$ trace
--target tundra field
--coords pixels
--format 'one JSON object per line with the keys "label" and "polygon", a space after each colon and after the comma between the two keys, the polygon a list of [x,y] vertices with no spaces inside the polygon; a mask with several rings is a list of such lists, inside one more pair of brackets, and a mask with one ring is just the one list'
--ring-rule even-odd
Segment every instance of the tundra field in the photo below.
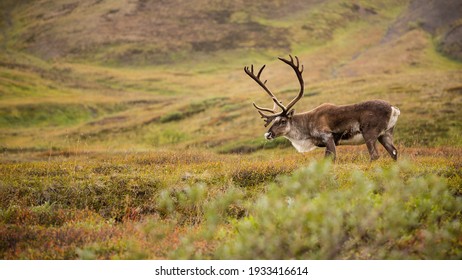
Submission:
{"label": "tundra field", "polygon": [[[0,5],[0,259],[462,259],[462,22],[460,1],[397,1],[365,0],[353,2],[336,0],[285,1],[187,1],[51,1],[4,1]],[[380,159],[370,162],[366,145],[337,147],[337,161],[323,160],[324,148],[299,154],[286,139],[264,140],[265,127],[252,102],[269,107],[269,98],[243,71],[244,66],[266,64],[263,80],[285,104],[298,93],[298,83],[291,68],[276,59],[291,54],[297,55],[304,66],[305,93],[294,109],[301,113],[324,103],[347,104],[383,98],[402,111],[394,132],[399,161],[394,162],[380,145]]]}

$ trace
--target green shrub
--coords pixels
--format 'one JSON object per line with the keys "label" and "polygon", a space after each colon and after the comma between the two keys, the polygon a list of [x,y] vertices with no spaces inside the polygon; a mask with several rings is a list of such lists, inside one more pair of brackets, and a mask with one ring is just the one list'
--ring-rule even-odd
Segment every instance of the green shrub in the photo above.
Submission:
{"label": "green shrub", "polygon": [[158,120],[162,123],[166,123],[175,121],[179,121],[197,114],[202,112],[206,110],[212,106],[220,105],[223,101],[229,99],[224,97],[217,97],[203,100],[199,102],[194,102],[180,108],[179,111],[173,111],[163,116]]}
{"label": "green shrub", "polygon": [[461,232],[461,214],[462,206],[461,199],[452,195],[441,177],[429,176],[405,180],[399,174],[407,169],[406,164],[401,164],[388,168],[378,168],[370,180],[360,171],[351,172],[351,187],[342,188],[338,185],[329,162],[314,162],[307,167],[296,171],[292,176],[283,178],[279,182],[270,186],[267,193],[261,196],[249,209],[249,216],[235,223],[233,237],[227,240],[215,253],[215,258],[226,259],[460,259],[462,255]]}
{"label": "green shrub", "polygon": [[159,120],[161,123],[165,123],[173,121],[178,121],[183,119],[184,117],[185,119],[185,114],[181,112],[175,111],[173,111],[161,117]]}
{"label": "green shrub", "polygon": [[274,179],[279,175],[286,174],[290,172],[295,168],[292,164],[288,163],[286,164],[282,162],[265,162],[256,164],[254,163],[248,163],[244,162],[236,166],[232,171],[230,175],[232,180],[237,186],[242,187],[249,187],[256,186]]}
{"label": "green shrub", "polygon": [[284,148],[291,147],[291,142],[284,138],[277,138],[271,141],[268,141],[263,139],[256,139],[248,140],[244,141],[232,142],[221,147],[218,151],[221,154],[249,154],[259,150],[269,149]]}
{"label": "green shrub", "polygon": [[205,184],[198,184],[190,187],[180,188],[174,188],[162,191],[158,200],[158,208],[161,215],[165,218],[169,218],[174,220],[180,224],[188,224],[197,225],[205,221],[208,225],[208,229],[215,228],[227,218],[238,218],[242,217],[245,211],[240,202],[243,192],[233,187],[229,187],[222,190],[210,190]]}

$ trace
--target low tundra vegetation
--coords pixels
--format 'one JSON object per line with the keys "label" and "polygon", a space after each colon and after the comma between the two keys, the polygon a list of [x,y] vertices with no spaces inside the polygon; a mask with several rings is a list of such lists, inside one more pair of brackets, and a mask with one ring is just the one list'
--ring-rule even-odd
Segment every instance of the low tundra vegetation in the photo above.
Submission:
{"label": "low tundra vegetation", "polygon": [[405,150],[404,158],[397,163],[385,158],[370,164],[365,154],[357,154],[356,150],[345,149],[337,163],[321,160],[322,152],[309,156],[301,156],[295,153],[276,156],[269,153],[240,156],[214,154],[206,152],[161,152],[149,153],[50,155],[45,159],[24,162],[6,161],[0,164],[0,256],[4,259],[265,259],[460,259],[462,255],[462,230],[461,219],[462,203],[460,195],[461,177],[458,150]]}
{"label": "low tundra vegetation", "polygon": [[347,175],[351,186],[343,187],[333,175],[330,162],[314,162],[307,167],[299,169],[292,175],[281,178],[280,182],[270,185],[267,192],[256,200],[249,210],[249,215],[233,224],[233,234],[215,252],[221,258],[234,258],[251,259],[255,258],[274,259],[439,259],[453,258],[458,259],[462,258],[461,235],[461,199],[451,194],[443,180],[433,175],[416,178],[405,178],[411,168],[407,163],[385,168],[380,167],[367,174],[362,171],[354,171]]}

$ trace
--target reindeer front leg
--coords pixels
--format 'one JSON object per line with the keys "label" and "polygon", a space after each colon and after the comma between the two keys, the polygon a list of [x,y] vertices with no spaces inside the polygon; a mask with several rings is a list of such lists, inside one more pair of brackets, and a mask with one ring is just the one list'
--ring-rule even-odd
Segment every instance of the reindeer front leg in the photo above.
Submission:
{"label": "reindeer front leg", "polygon": [[336,148],[334,139],[332,135],[327,136],[325,142],[326,145],[325,158],[332,158],[333,161],[335,161],[336,157]]}

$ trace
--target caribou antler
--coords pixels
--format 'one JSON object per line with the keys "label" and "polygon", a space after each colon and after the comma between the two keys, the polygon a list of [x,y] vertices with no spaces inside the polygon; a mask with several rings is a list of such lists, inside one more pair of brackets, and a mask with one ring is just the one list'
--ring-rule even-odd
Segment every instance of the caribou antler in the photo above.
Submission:
{"label": "caribou antler", "polygon": [[299,60],[297,56],[295,56],[296,62],[294,65],[294,61],[291,55],[289,55],[290,59],[290,61],[280,57],[278,59],[284,62],[290,66],[292,67],[296,74],[300,85],[300,90],[298,95],[288,104],[287,109],[288,110],[289,110],[300,100],[303,95],[304,91],[304,83],[302,75],[304,68],[302,64],[300,68],[300,65]]}
{"label": "caribou antler", "polygon": [[263,65],[260,70],[259,70],[257,75],[254,74],[254,68],[252,64],[249,71],[249,67],[244,67],[244,70],[246,73],[248,75],[262,87],[272,99],[274,103],[274,105],[273,109],[264,108],[257,106],[254,102],[254,106],[258,109],[256,110],[270,112],[274,114],[279,115],[279,113],[276,113],[276,106],[279,106],[283,111],[287,111],[285,107],[275,96],[266,86],[267,79],[263,83],[260,78],[261,74],[266,66],[267,65]]}
{"label": "caribou antler", "polygon": [[[296,63],[293,58],[290,54],[290,61],[286,59],[279,57],[278,59],[282,61],[287,64],[293,68],[296,74],[300,84],[300,90],[298,95],[291,101],[287,107],[282,104],[276,97],[266,86],[266,79],[263,83],[260,78],[260,77],[266,65],[262,66],[255,76],[253,65],[249,68],[250,67],[244,67],[244,71],[258,84],[263,88],[272,99],[274,104],[273,109],[265,108],[259,106],[254,103],[252,104],[258,111],[262,118],[265,118],[265,127],[271,123],[277,116],[287,115],[292,107],[297,103],[303,95],[304,89],[304,82],[302,76],[303,69],[303,65],[300,65],[298,57],[295,56]],[[283,110],[280,112],[276,112],[277,107],[279,107]],[[262,112],[267,112],[272,114],[266,114]]]}

